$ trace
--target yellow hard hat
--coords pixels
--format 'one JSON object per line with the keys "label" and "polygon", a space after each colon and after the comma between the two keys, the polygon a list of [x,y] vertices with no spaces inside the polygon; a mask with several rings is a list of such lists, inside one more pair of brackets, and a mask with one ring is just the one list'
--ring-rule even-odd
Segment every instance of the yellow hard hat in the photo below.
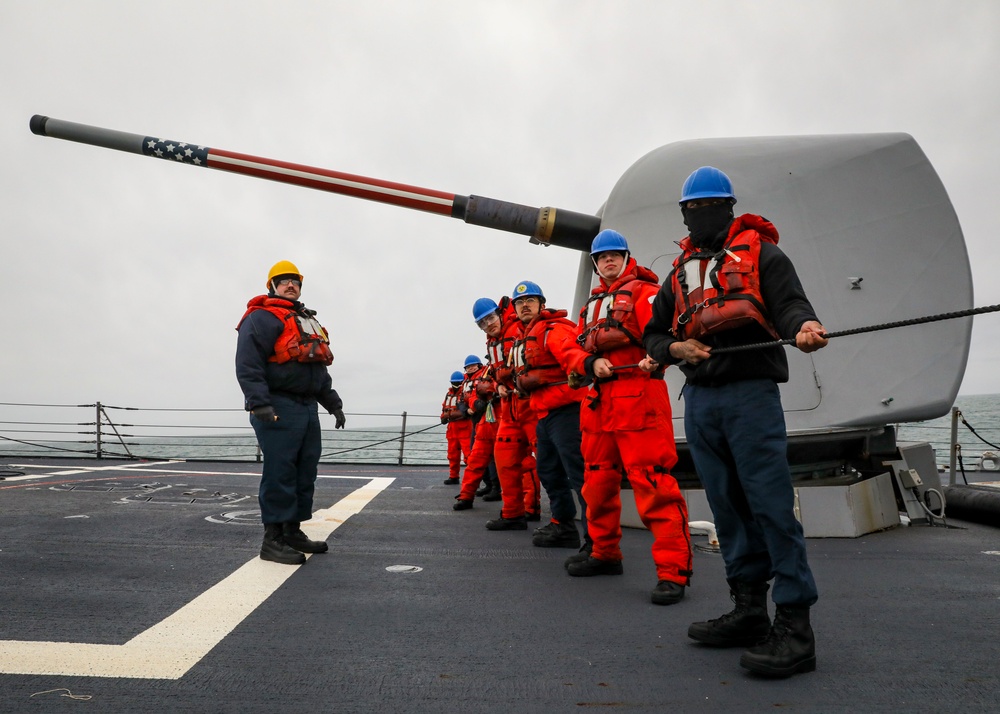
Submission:
{"label": "yellow hard hat", "polygon": [[296,266],[291,261],[283,260],[274,264],[269,271],[266,286],[270,291],[272,281],[276,276],[283,275],[297,275],[299,280],[302,281],[303,277]]}

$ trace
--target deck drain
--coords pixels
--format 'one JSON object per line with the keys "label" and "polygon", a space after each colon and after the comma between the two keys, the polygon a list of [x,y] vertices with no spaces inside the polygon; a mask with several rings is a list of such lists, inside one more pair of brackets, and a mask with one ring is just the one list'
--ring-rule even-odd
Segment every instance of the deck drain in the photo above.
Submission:
{"label": "deck drain", "polygon": [[387,571],[393,573],[415,573],[424,570],[420,567],[411,565],[394,565],[386,568]]}

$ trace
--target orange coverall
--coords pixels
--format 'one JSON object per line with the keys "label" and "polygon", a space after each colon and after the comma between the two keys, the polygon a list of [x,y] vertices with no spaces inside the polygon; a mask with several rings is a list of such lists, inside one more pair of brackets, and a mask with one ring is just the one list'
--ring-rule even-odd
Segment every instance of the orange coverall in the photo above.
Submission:
{"label": "orange coverall", "polygon": [[537,421],[528,399],[518,394],[514,381],[512,358],[512,349],[515,341],[521,336],[522,325],[508,299],[501,316],[503,326],[499,339],[487,339],[487,351],[496,385],[502,385],[508,392],[501,398],[498,411],[500,418],[494,449],[494,456],[500,481],[503,501],[501,517],[507,519],[540,513],[540,497],[541,489],[537,473],[534,452],[536,444],[535,428]]}
{"label": "orange coverall", "polygon": [[449,478],[459,479],[462,461],[468,462],[471,448],[472,422],[459,407],[459,401],[462,397],[462,388],[453,386],[449,388],[442,405],[441,418],[446,425],[447,455],[449,466]]}
{"label": "orange coverall", "polygon": [[593,541],[592,557],[603,560],[621,560],[621,480],[623,471],[632,487],[640,519],[653,535],[652,555],[659,579],[689,585],[692,567],[687,507],[676,481],[670,473],[677,460],[670,405],[662,373],[649,374],[634,366],[647,355],[642,345],[642,333],[652,314],[651,302],[659,290],[658,276],[629,258],[620,277],[610,284],[603,277],[581,312],[579,324],[580,341],[590,356],[576,361],[572,370],[583,376],[596,357],[606,358],[615,366],[621,366],[607,382],[599,379],[589,388],[581,412],[582,450],[586,466],[583,490],[590,536]]}
{"label": "orange coverall", "polygon": [[[475,432],[471,454],[467,460],[458,500],[474,501],[476,492],[494,455],[494,445],[497,429],[495,409],[490,408],[475,424]],[[467,378],[468,382],[465,394],[466,402],[470,410],[473,410],[478,396],[477,389],[480,382],[488,377],[489,366],[484,366]]]}

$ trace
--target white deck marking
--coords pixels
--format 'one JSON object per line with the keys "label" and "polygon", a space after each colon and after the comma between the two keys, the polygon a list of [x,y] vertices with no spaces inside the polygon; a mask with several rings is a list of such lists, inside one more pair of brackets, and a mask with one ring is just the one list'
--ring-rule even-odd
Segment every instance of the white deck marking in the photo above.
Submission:
{"label": "white deck marking", "polygon": [[[184,462],[166,461],[124,465],[92,467],[81,467],[69,470],[53,471],[41,474],[17,476],[5,478],[4,482],[10,482],[28,480],[34,480],[62,476],[66,476],[83,474],[106,471],[122,471],[147,470],[154,467]],[[51,468],[51,465],[12,465],[13,468]]]}
{"label": "white deck marking", "polygon": [[[300,567],[270,563],[256,557],[165,619],[121,645],[62,642],[0,641],[0,673],[14,674],[157,679],[179,679],[270,596]],[[311,538],[324,540],[351,516],[358,513],[396,479],[389,477],[371,477],[368,482],[329,508],[316,512],[312,520],[302,524],[302,528]]]}
{"label": "white deck marking", "polygon": [[[29,475],[6,477],[4,483],[17,481],[45,479],[58,476],[68,476],[106,471],[147,471],[157,466],[184,464],[184,461],[163,461],[117,466],[81,467],[70,470],[58,471]],[[175,471],[168,469],[155,469],[159,474],[179,476],[190,475],[232,475],[260,477],[260,471],[252,472],[222,471],[193,470],[186,468],[182,471]],[[335,478],[365,480],[370,480],[374,477],[367,475],[352,476],[344,474],[319,474],[317,478]],[[51,465],[10,465],[14,468],[51,468]]]}

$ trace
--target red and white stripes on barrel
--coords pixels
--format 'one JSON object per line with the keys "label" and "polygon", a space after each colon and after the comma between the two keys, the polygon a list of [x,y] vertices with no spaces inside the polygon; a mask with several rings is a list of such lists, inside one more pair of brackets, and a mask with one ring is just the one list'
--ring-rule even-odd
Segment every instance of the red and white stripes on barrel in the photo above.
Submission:
{"label": "red and white stripes on barrel", "polygon": [[341,172],[234,152],[146,136],[142,143],[142,153],[147,156],[252,176],[409,208],[451,216],[455,197],[453,194]]}

